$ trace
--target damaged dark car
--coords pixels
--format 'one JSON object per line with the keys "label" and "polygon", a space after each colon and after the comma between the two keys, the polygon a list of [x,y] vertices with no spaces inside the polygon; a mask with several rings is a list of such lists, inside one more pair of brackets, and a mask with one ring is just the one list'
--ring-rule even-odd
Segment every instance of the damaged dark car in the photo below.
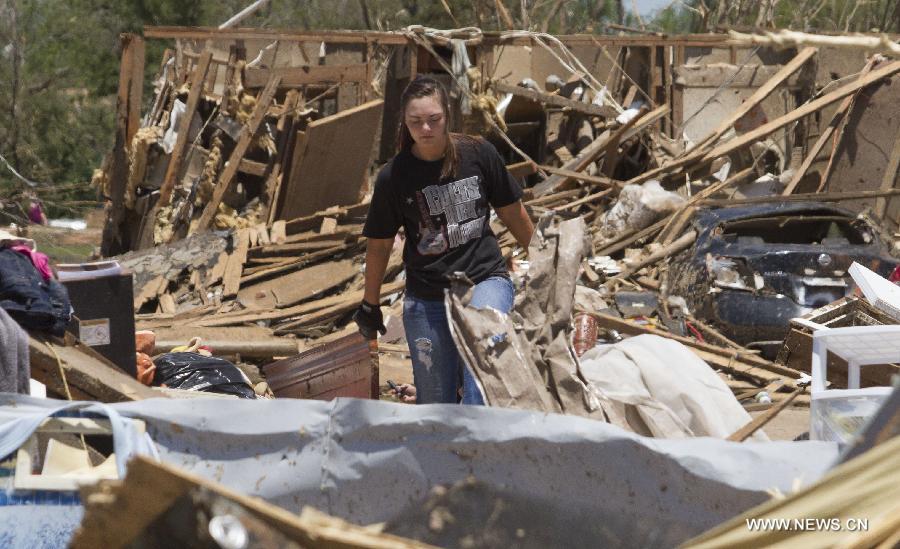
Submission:
{"label": "damaged dark car", "polygon": [[669,266],[668,281],[669,295],[683,296],[692,315],[717,327],[725,336],[749,348],[760,350],[765,357],[773,359],[788,329],[790,320],[852,293],[855,287],[847,269],[855,261],[887,277],[898,264],[870,225],[850,211],[827,204],[810,202],[791,203],[770,203],[698,210],[692,222],[698,236],[693,247],[673,258]]}

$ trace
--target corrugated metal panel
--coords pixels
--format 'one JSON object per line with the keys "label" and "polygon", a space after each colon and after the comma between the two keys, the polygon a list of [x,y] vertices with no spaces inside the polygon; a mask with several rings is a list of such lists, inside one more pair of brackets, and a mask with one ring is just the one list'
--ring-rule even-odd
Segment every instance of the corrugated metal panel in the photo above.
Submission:
{"label": "corrugated metal panel", "polygon": [[379,392],[377,353],[370,352],[369,342],[359,334],[355,333],[330,343],[324,344],[293,357],[275,362],[263,368],[269,385],[276,397],[328,400],[337,397],[378,398]]}

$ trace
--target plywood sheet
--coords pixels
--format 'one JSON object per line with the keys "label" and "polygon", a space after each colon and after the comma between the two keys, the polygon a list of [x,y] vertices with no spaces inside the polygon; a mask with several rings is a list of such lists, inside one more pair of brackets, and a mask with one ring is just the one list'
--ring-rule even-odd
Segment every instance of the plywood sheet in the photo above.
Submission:
{"label": "plywood sheet", "polygon": [[376,131],[380,125],[383,106],[383,100],[372,101],[311,123],[297,140],[289,180],[281,188],[280,209],[276,219],[288,220],[314,213],[332,206],[356,204],[359,200],[359,193],[368,168]]}
{"label": "plywood sheet", "polygon": [[238,293],[238,299],[245,307],[252,308],[270,309],[287,307],[312,297],[317,294],[336,287],[347,282],[356,275],[357,271],[351,259],[342,261],[323,263],[271,280],[246,287]]}

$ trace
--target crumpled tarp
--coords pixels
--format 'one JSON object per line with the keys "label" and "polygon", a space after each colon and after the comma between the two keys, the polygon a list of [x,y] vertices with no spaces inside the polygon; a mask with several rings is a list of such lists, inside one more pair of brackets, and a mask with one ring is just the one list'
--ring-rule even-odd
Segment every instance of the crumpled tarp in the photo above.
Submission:
{"label": "crumpled tarp", "polygon": [[[670,547],[770,498],[766,490],[792,491],[797,480],[806,485],[820,477],[837,456],[837,445],[826,442],[735,443],[711,438],[664,440],[641,437],[602,422],[563,415],[475,406],[437,405],[414,406],[356,399],[337,399],[331,402],[296,400],[155,399],[109,405],[124,416],[143,419],[163,461],[247,494],[256,495],[295,513],[305,504],[361,525],[389,520],[424,501],[433,485],[459,482],[472,477],[534,502],[547,512],[576,514],[593,527],[600,546]],[[0,419],[60,405],[57,401],[5,394],[0,396]]]}
{"label": "crumpled tarp", "polygon": [[[639,434],[663,438],[675,438],[697,436],[710,436],[726,438],[752,420],[725,383],[710,367],[688,348],[679,342],[653,335],[639,335],[612,345],[606,345],[589,349],[580,359],[581,368],[589,382],[619,409],[618,414],[627,417],[630,430]],[[762,431],[757,431],[752,437],[763,442],[769,439]]]}

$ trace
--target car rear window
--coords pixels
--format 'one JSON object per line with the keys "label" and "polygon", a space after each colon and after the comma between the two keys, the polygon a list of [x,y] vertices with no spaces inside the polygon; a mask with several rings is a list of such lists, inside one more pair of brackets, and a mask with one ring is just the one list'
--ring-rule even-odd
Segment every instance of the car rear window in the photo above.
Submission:
{"label": "car rear window", "polygon": [[728,222],[722,225],[720,229],[723,237],[729,241],[743,242],[747,244],[819,244],[836,246],[865,244],[871,240],[867,232],[854,225],[855,220],[842,216],[783,216],[746,219]]}

